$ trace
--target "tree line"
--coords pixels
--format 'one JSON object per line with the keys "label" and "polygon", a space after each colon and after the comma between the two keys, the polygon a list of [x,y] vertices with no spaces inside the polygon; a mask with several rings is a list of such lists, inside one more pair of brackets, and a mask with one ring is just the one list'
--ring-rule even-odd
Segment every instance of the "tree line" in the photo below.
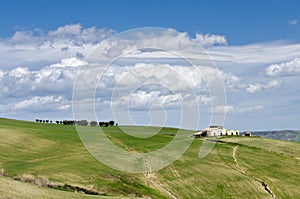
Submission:
{"label": "tree line", "polygon": [[[101,122],[93,121],[81,120],[75,121],[77,120],[64,120],[62,121],[55,121],[56,124],[69,125],[87,126],[96,126],[105,127],[114,126],[114,125],[118,126],[119,125],[112,120],[110,121],[99,121]],[[54,123],[50,120],[46,120],[36,119],[35,121],[38,123]]]}

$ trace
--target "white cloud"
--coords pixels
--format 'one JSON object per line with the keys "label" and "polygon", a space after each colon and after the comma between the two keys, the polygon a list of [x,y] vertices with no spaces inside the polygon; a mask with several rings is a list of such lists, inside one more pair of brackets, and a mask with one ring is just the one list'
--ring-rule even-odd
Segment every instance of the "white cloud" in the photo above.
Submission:
{"label": "white cloud", "polygon": [[195,89],[200,90],[206,89],[204,79],[200,75],[199,71],[203,74],[205,74],[209,71],[213,71],[209,73],[212,75],[217,72],[214,68],[210,67],[202,67],[200,66],[196,68],[177,65],[161,64],[154,64],[138,63],[131,66],[120,67],[118,66],[111,66],[104,74],[101,82],[102,88],[107,88],[116,86],[121,87],[125,86],[130,87],[152,82],[155,83],[168,86],[169,90],[176,92],[184,90],[191,90]]}
{"label": "white cloud", "polygon": [[258,106],[252,106],[244,108],[241,108],[237,110],[237,112],[244,113],[245,112],[249,112],[260,111],[264,109],[265,108],[261,105],[256,105]]}
{"label": "white cloud", "polygon": [[267,83],[261,84],[263,83],[251,83],[247,85],[246,90],[247,92],[251,93],[255,93],[259,92],[263,90],[272,90],[277,88],[281,86],[282,85],[282,81],[278,80],[272,80]]}
{"label": "white cloud", "polygon": [[1,81],[5,73],[3,72],[4,71],[0,69],[0,81]]}
{"label": "white cloud", "polygon": [[289,24],[292,25],[292,26],[297,24],[298,23],[298,19],[291,19],[290,21],[289,19]]}
{"label": "white cloud", "polygon": [[272,81],[268,82],[267,86],[264,88],[269,89],[274,89],[280,87],[282,85],[282,81],[278,80],[270,80]]}
{"label": "white cloud", "polygon": [[249,84],[247,88],[246,89],[247,92],[251,93],[255,93],[261,91],[263,89],[263,85],[259,83],[254,83],[256,84]]}
{"label": "white cloud", "polygon": [[[133,38],[130,38],[122,35],[122,34],[112,38],[108,41],[103,42],[101,46],[98,50],[98,55],[101,60],[109,59],[113,57],[124,55],[127,57],[131,57],[148,58],[149,56],[170,58],[174,58],[174,55],[186,58],[191,57],[189,58],[197,57],[197,59],[202,59],[210,61],[210,58],[206,55],[205,49],[216,45],[226,45],[227,43],[225,36],[204,34],[196,34],[194,38],[190,37],[186,32],[178,32],[173,29],[167,29],[153,32],[151,28],[149,29],[145,29],[135,33]],[[155,49],[155,51],[145,51],[145,48],[150,49]],[[200,47],[204,47],[204,49]]]}
{"label": "white cloud", "polygon": [[259,111],[263,110],[265,108],[261,105],[252,106],[246,107],[241,107],[230,105],[223,105],[221,106],[216,106],[211,108],[210,110],[211,114],[212,112],[217,113],[223,113],[225,111],[227,113],[243,113]]}
{"label": "white cloud", "polygon": [[196,40],[200,42],[200,44],[207,47],[208,46],[212,46],[217,44],[218,45],[227,45],[227,41],[225,36],[217,35],[213,34],[209,35],[211,34],[198,34],[197,32],[196,36]]}
{"label": "white cloud", "polygon": [[223,81],[226,87],[233,90],[239,89],[239,88],[241,85],[241,80],[240,78],[236,76],[231,73],[226,73],[220,70],[220,74]]}
{"label": "white cloud", "polygon": [[268,76],[274,77],[275,76],[296,75],[300,75],[300,59],[298,58],[297,58],[292,59],[292,60],[276,64],[272,64],[267,67],[265,71],[265,74]]}
{"label": "white cloud", "polygon": [[95,46],[105,39],[111,36],[115,31],[107,29],[99,29],[95,27],[90,27],[86,28],[79,24],[71,24],[69,25],[62,26],[54,30],[48,32],[44,32],[40,30],[27,30],[17,31],[11,38],[0,38],[0,64],[3,69],[11,69],[22,65],[22,66],[38,68],[54,63],[62,59],[72,57],[78,57],[82,58],[84,57],[94,50]]}
{"label": "white cloud", "polygon": [[155,105],[160,105],[163,107],[167,108],[171,108],[177,105],[177,109],[178,107],[179,99],[177,98],[179,97],[174,94],[162,95],[161,92],[157,91],[152,91],[148,92],[144,91],[137,91],[130,96],[129,106],[133,109],[142,109],[147,110],[151,108]]}
{"label": "white cloud", "polygon": [[[159,64],[154,64],[138,63],[131,66],[120,67],[114,65],[110,67],[102,77],[99,86],[99,90],[97,93],[103,97],[106,95],[111,96],[107,93],[113,93],[114,98],[113,100],[116,105],[126,107],[128,103],[131,103],[132,108],[137,109],[147,109],[152,103],[163,105],[167,108],[174,108],[174,106],[178,106],[178,102],[183,106],[188,106],[190,101],[198,101],[204,104],[210,103],[210,98],[205,97],[208,92],[205,82],[199,72],[199,71],[204,75],[209,74],[211,78],[216,78],[218,71],[211,67],[189,67],[177,65]],[[89,76],[90,80],[94,78]]]}
{"label": "white cloud", "polygon": [[[125,52],[130,52],[142,46],[159,46],[163,49],[173,49],[178,51],[180,55],[191,58],[200,59],[203,52],[199,52],[199,44],[203,45],[210,56],[215,61],[221,62],[244,63],[254,63],[259,64],[263,63],[280,62],[300,55],[300,45],[283,42],[261,43],[237,46],[228,45],[225,36],[213,34],[196,34],[194,38],[190,38],[186,32],[179,33],[174,30],[170,29],[155,34],[145,33],[137,34],[136,40],[132,41],[128,40],[116,40],[106,44],[105,49],[102,49],[104,54],[108,57]],[[85,57],[94,50],[96,45],[102,41],[115,33],[115,31],[107,29],[99,29],[95,27],[84,28],[81,24],[69,24],[48,32],[44,32],[40,30],[17,31],[11,38],[3,39],[0,38],[0,64],[2,68],[11,69],[21,65],[28,67],[36,66],[36,68],[42,65],[54,63],[64,58],[80,56]],[[166,56],[175,57],[172,55],[157,51],[150,54],[157,54],[157,56]],[[149,52],[140,52],[139,56],[149,57]],[[208,57],[202,56],[205,60],[210,58]]]}
{"label": "white cloud", "polygon": [[64,95],[70,97],[71,95],[73,83],[76,75],[76,71],[77,67],[87,64],[86,62],[73,57],[69,58],[63,59],[58,63],[44,67],[39,70],[31,70],[26,67],[18,67],[9,71],[0,71],[0,84],[2,87],[0,94],[3,97],[14,97],[18,98],[23,97],[34,95],[38,95],[41,93],[55,94],[59,94],[64,93]]}
{"label": "white cloud", "polygon": [[255,43],[243,45],[236,45],[216,46],[208,48],[206,50],[211,58],[213,60],[219,63],[224,63],[245,64],[251,64],[253,68],[254,66],[265,64],[264,65],[276,62],[282,62],[286,60],[293,59],[296,57],[300,57],[300,43],[293,43],[286,41],[274,41],[270,42],[260,43]]}
{"label": "white cloud", "polygon": [[69,57],[71,58],[66,58],[62,59],[60,63],[50,65],[50,67],[77,67],[89,64],[87,62],[79,59],[75,57]]}
{"label": "white cloud", "polygon": [[234,106],[230,105],[218,105],[220,106],[215,106],[211,108],[210,107],[210,112],[213,113],[228,113],[233,111],[234,110]]}
{"label": "white cloud", "polygon": [[[99,82],[99,71],[95,72],[88,67],[84,70],[86,73],[81,80],[84,84],[84,89],[96,87],[97,83],[99,92],[96,94],[104,99],[109,99],[113,91],[118,104],[126,107],[129,100],[121,97],[126,93],[131,96],[131,104],[134,109],[144,109],[153,103],[165,105],[168,108],[173,108],[177,106],[173,97],[179,97],[182,106],[189,106],[189,103],[196,101],[206,105],[211,104],[211,98],[207,95],[209,92],[204,77],[209,79],[208,81],[214,80],[220,75],[227,88],[239,89],[242,82],[240,78],[230,73],[226,73],[217,69],[212,67],[202,66],[189,67],[185,66],[164,64],[155,64],[137,63],[137,64],[121,67],[113,64],[103,75]],[[53,95],[59,95],[63,94],[66,98],[71,98],[75,77],[77,73],[77,67],[88,63],[71,56],[71,58],[63,59],[58,63],[47,66],[39,70],[32,71],[24,67],[19,67],[10,71],[5,72],[2,76],[2,83],[6,89],[2,92],[2,96],[24,97],[43,93]],[[264,90],[268,90],[276,88],[282,83],[277,80],[273,80],[264,85],[259,83],[255,84],[249,84],[246,90],[252,93]],[[142,86],[152,83],[159,84],[169,91],[162,89],[150,90]],[[141,88],[145,89],[136,93],[135,89]]]}
{"label": "white cloud", "polygon": [[61,36],[75,35],[79,35],[81,33],[82,29],[82,25],[80,24],[68,24],[70,25],[61,26],[63,27],[58,27],[58,29],[53,31],[49,31],[48,35],[52,37],[54,36],[57,37],[55,36],[63,37]]}
{"label": "white cloud", "polygon": [[41,96],[37,96],[21,101],[20,101],[14,104],[10,104],[9,106],[11,110],[16,111],[28,111],[32,112],[47,111],[61,111],[66,110],[70,108],[70,102],[63,97],[61,96],[47,96],[39,97]]}
{"label": "white cloud", "polygon": [[[247,95],[244,91],[251,93],[264,92],[279,88],[284,81],[268,77],[275,77],[295,75],[300,75],[300,44],[280,41],[279,42],[259,43],[235,46],[228,44],[225,36],[219,35],[197,34],[191,39],[186,32],[179,33],[170,29],[153,34],[145,33],[138,34],[134,40],[127,39],[117,39],[104,42],[101,56],[107,58],[124,53],[129,53],[108,68],[98,86],[99,92],[96,93],[100,104],[110,105],[111,92],[115,91],[116,103],[127,106],[124,102],[128,100],[131,106],[137,110],[144,110],[154,104],[159,104],[171,109],[177,108],[178,100],[183,100],[183,107],[187,107],[196,101],[208,107],[212,103],[205,80],[196,72],[200,73],[212,83],[220,75],[229,93],[228,102],[235,102],[223,107],[218,107],[219,111],[225,110],[230,113],[243,113],[262,110],[266,104],[246,106],[249,101],[271,101],[277,95],[282,100],[288,101],[287,97],[291,95],[282,95],[284,89],[278,89],[265,99],[256,98],[260,95]],[[86,28],[79,24],[69,24],[47,32],[39,30],[17,31],[11,38],[0,38],[0,94],[1,106],[7,106],[16,112],[23,110],[27,111],[36,110],[40,112],[69,110],[69,101],[72,96],[73,83],[78,69],[88,63],[84,60],[90,52],[94,52],[96,46],[106,38],[112,35],[116,31],[91,27]],[[85,83],[83,89],[91,85],[95,86],[98,81],[95,77],[105,71],[100,69],[95,72],[87,69],[81,80]],[[196,65],[194,69],[178,61],[178,55],[195,60]],[[145,83],[152,82],[166,86],[169,91],[144,87],[137,90]],[[285,85],[298,85],[296,78],[284,77]],[[141,46],[155,47],[159,46],[163,49],[154,50],[140,49]],[[212,59],[221,70],[217,71],[213,66]],[[244,101],[246,102],[240,107],[234,103]],[[199,44],[204,45],[204,50],[199,51]],[[266,67],[264,74],[260,73],[262,67]],[[299,99],[297,92],[293,99]],[[39,103],[45,105],[35,107]],[[123,97],[128,94],[131,98]],[[164,52],[164,48],[170,50]],[[204,55],[208,52],[209,56]]]}
{"label": "white cloud", "polygon": [[[180,96],[179,100],[183,100],[183,105],[188,106],[190,102],[195,100],[207,105],[212,100],[207,97],[208,89],[204,79],[202,78],[201,74],[215,80],[219,75],[216,68],[199,66],[195,67],[190,67],[177,65],[137,63],[137,64],[121,67],[113,64],[104,74],[99,82],[99,79],[101,72],[92,70],[88,67],[84,68],[85,75],[83,75],[81,81],[84,82],[83,89],[91,88],[95,89],[98,82],[98,95],[105,99],[109,99],[113,91],[118,102],[123,100],[122,95],[130,91],[132,106],[134,109],[142,109],[145,105],[154,103],[166,105],[167,108],[173,108],[177,106],[174,98]],[[0,78],[0,85],[3,85],[0,95],[3,98],[11,97],[16,100],[33,96],[51,96],[62,95],[70,100],[73,89],[73,84],[77,74],[78,67],[88,64],[86,62],[74,57],[63,59],[58,63],[43,67],[39,70],[31,70],[26,67],[18,67],[9,71],[2,72]],[[151,87],[142,87],[145,85],[154,83],[163,86],[155,90]],[[222,72],[224,79],[228,78],[231,79],[232,75]],[[133,92],[141,87],[143,89],[138,92]]]}
{"label": "white cloud", "polygon": [[15,77],[17,78],[21,78],[22,76],[26,76],[29,72],[28,68],[24,67],[18,67],[14,69],[9,72],[9,76]]}
{"label": "white cloud", "polygon": [[211,104],[212,100],[211,97],[210,97],[206,95],[198,95],[197,98],[197,100],[201,103],[205,105],[207,105]]}

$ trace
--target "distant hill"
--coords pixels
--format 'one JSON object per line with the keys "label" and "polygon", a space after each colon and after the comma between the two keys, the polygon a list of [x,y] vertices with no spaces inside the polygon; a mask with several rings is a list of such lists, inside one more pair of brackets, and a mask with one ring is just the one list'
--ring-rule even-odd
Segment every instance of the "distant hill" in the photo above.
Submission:
{"label": "distant hill", "polygon": [[[221,138],[215,145],[211,152],[204,158],[199,158],[199,150],[202,146],[204,138],[194,139],[191,145],[181,157],[170,165],[158,171],[150,173],[128,173],[115,170],[104,165],[89,154],[79,138],[74,126],[67,126],[56,124],[45,124],[5,119],[0,119],[0,176],[0,198],[28,198],[32,199],[47,198],[157,198],[190,198],[246,198],[299,198],[300,194],[300,143],[256,137],[234,136],[226,136]],[[159,131],[154,136],[144,139],[131,136],[121,131],[119,126],[103,128],[108,138],[117,146],[134,153],[141,152],[149,152],[161,148],[166,145],[173,139],[177,129],[169,128],[145,127],[125,127],[129,130],[137,132],[146,132]],[[192,135],[193,131],[186,131],[187,136]],[[98,196],[85,194],[90,191]],[[82,127],[86,128],[101,128],[99,127]]]}
{"label": "distant hill", "polygon": [[283,140],[286,140],[296,142],[300,142],[300,131],[288,130],[282,130],[278,131],[253,131],[252,133],[253,135],[268,138]]}

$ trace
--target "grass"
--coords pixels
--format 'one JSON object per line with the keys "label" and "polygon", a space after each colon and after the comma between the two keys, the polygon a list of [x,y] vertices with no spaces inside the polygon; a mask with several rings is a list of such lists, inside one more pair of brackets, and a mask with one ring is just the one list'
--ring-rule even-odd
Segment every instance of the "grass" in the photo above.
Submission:
{"label": "grass", "polygon": [[[58,190],[41,187],[36,186],[36,185],[25,183],[11,179],[6,177],[0,176],[0,198],[4,198],[6,199],[13,198],[34,199],[39,199],[43,198],[52,199],[62,198],[83,199],[91,199],[102,198],[106,199],[110,198],[115,199],[120,197],[99,196],[95,196],[82,193],[77,193]],[[124,198],[126,197],[121,197]]]}
{"label": "grass", "polygon": [[148,195],[152,195],[156,197],[163,197],[161,193],[151,188],[147,187],[142,179],[143,175],[133,175],[116,171],[102,164],[93,158],[83,146],[74,127],[51,124],[43,124],[1,119],[0,127],[0,166],[4,169],[7,174],[14,176],[20,176],[24,174],[31,174],[37,177],[44,177],[53,182],[60,183],[69,184],[86,188],[92,187],[104,195],[115,196],[124,196],[134,195],[140,197]]}
{"label": "grass", "polygon": [[[259,178],[268,184],[277,198],[300,198],[300,193],[297,188],[300,184],[300,143],[296,143],[262,138],[231,137],[222,139],[224,143],[217,143],[212,151],[203,159],[197,158],[203,139],[195,139],[184,155],[167,167],[157,172],[155,180],[179,198],[271,198],[270,194],[266,192],[261,184],[254,180],[253,176]],[[143,174],[134,174],[122,172],[109,168],[92,157],[82,144],[74,126],[67,126],[52,124],[44,124],[4,119],[0,119],[0,169],[3,168],[5,173],[14,177],[19,177],[27,175],[54,183],[67,184],[95,190],[103,195],[97,196],[84,195],[84,197],[108,198],[110,197],[133,197],[168,198],[168,195],[150,183]],[[160,133],[146,139],[130,136],[123,132],[117,127],[109,127],[104,129],[106,135],[117,145],[127,150],[132,150],[142,152],[148,152],[163,147],[173,139],[172,135],[176,134],[177,129],[170,128],[142,127],[121,127],[134,132],[152,133],[156,131]],[[0,195],[8,196],[15,193],[20,195],[11,195],[13,199],[27,196],[20,194],[25,187],[33,198],[43,198],[41,194],[47,194],[48,198],[76,198],[78,193],[51,189],[17,181],[0,176]],[[237,159],[248,175],[244,175],[237,166],[232,156],[233,148],[238,145]],[[186,135],[191,135],[192,131],[185,131]]]}

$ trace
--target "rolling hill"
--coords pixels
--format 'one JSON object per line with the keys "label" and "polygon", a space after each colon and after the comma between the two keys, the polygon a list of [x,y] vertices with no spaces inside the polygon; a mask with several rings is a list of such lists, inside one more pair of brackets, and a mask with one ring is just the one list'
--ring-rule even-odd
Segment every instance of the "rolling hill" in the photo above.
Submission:
{"label": "rolling hill", "polygon": [[277,131],[253,131],[252,133],[253,135],[262,137],[276,139],[292,141],[296,142],[300,142],[300,133],[299,131],[291,130],[281,130]]}
{"label": "rolling hill", "polygon": [[[167,167],[154,173],[138,174],[126,173],[109,168],[92,157],[82,144],[74,126],[68,126],[52,124],[45,124],[5,119],[0,119],[0,198],[300,198],[300,143],[254,137],[224,137],[218,140],[214,148],[205,158],[199,159],[198,154],[204,139],[195,139],[186,152],[177,160]],[[115,144],[128,150],[143,151],[154,150],[160,148],[171,141],[177,129],[169,128],[164,128],[156,135],[146,139],[135,138],[122,132],[119,127],[104,128],[105,133]],[[157,127],[127,127],[135,131],[153,131]],[[192,131],[186,131],[186,135],[192,135]],[[85,127],[89,128],[100,128],[98,127]]]}

